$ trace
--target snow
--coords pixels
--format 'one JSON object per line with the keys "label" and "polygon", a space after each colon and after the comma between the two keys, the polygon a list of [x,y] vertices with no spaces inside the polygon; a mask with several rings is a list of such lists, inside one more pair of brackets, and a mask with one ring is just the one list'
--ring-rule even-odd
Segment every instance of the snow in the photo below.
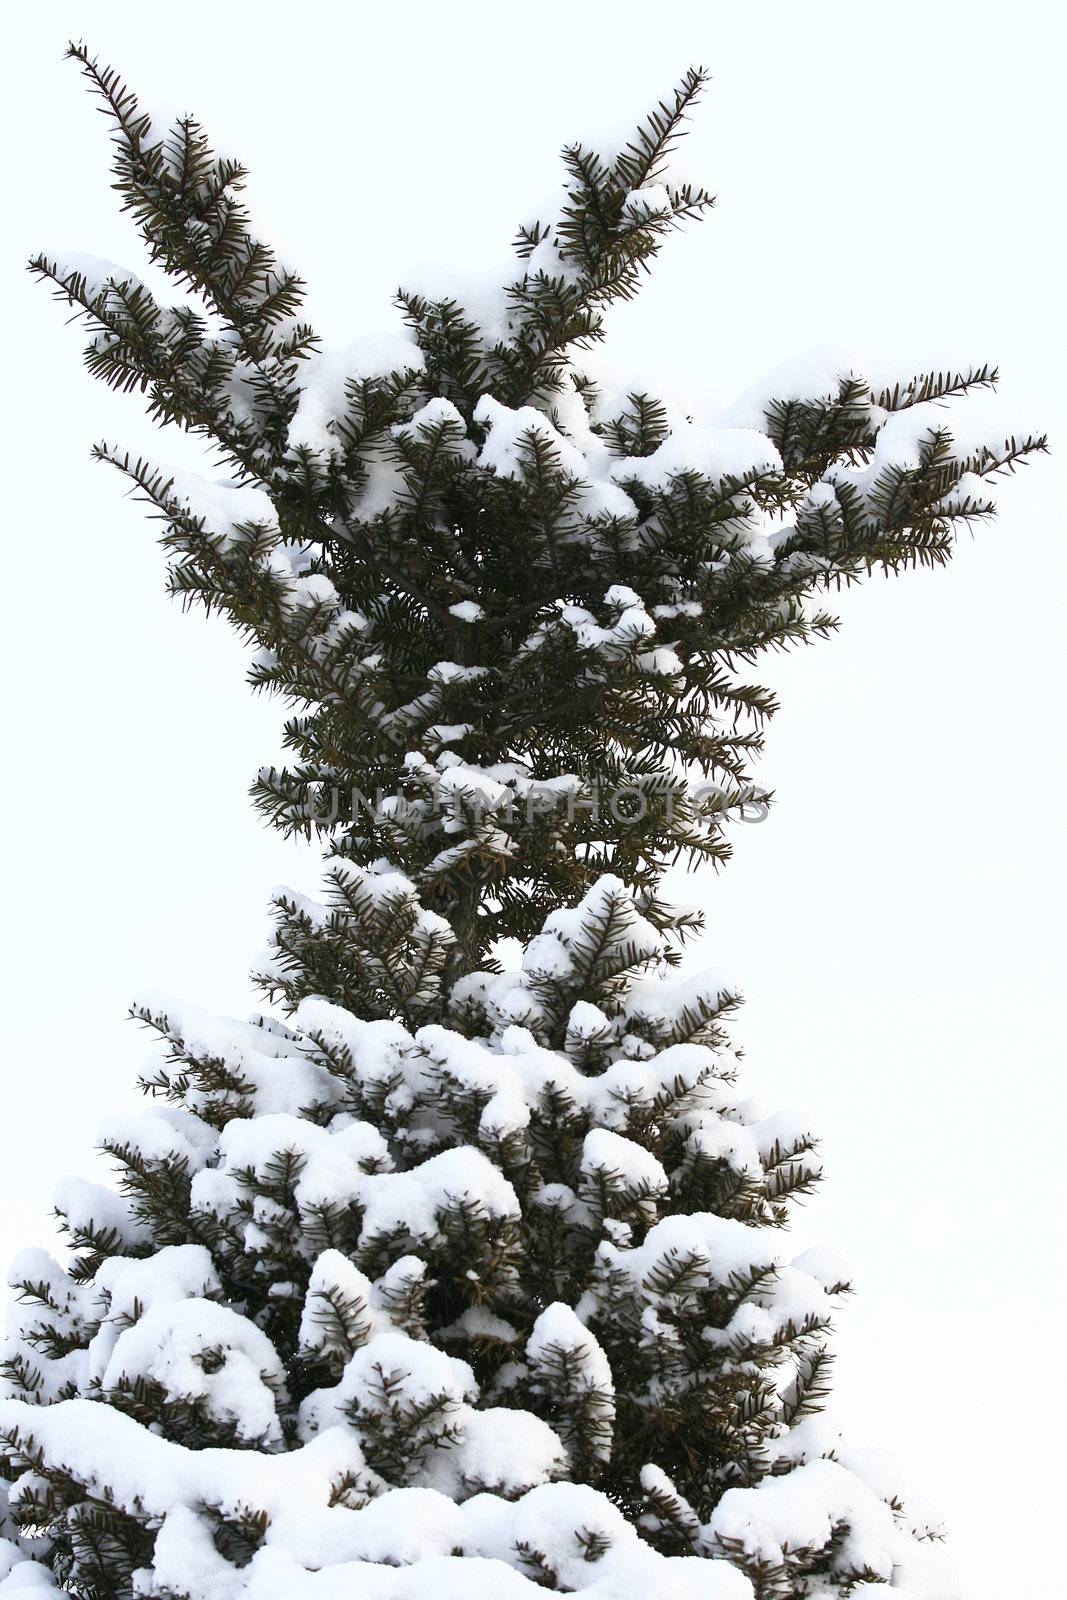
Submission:
{"label": "snow", "polygon": [[[771,1346],[788,1327],[825,1327],[835,1303],[820,1280],[801,1266],[789,1264],[780,1233],[745,1222],[708,1213],[669,1216],[652,1225],[641,1244],[632,1247],[624,1240],[603,1239],[597,1253],[603,1276],[595,1278],[577,1308],[582,1321],[625,1319],[627,1300],[633,1312],[656,1320],[661,1303],[671,1305],[717,1287],[739,1290],[757,1275],[724,1328],[707,1327],[704,1336],[712,1348],[731,1349],[742,1341]],[[676,1287],[673,1275],[678,1262],[686,1264],[684,1287]]]}
{"label": "snow", "polygon": [[[817,402],[837,397],[841,382],[853,376],[868,383],[874,396],[893,389],[914,374],[933,371],[967,372],[973,365],[968,352],[943,348],[935,360],[928,349],[906,350],[897,345],[892,355],[843,343],[825,342],[798,352],[766,371],[719,410],[714,420],[721,427],[764,429],[768,410],[773,401]],[[872,409],[876,420],[887,415]],[[995,437],[1002,430],[999,424],[992,429]]]}
{"label": "snow", "polygon": [[[191,1188],[191,1208],[221,1217],[238,1211],[241,1195],[250,1183],[263,1179],[279,1155],[287,1152],[295,1161],[293,1193],[298,1214],[312,1219],[323,1210],[343,1211],[356,1204],[362,1213],[362,1241],[398,1234],[426,1243],[439,1239],[441,1219],[461,1205],[472,1206],[483,1216],[494,1220],[519,1216],[519,1204],[512,1186],[482,1152],[465,1145],[442,1151],[405,1172],[391,1172],[388,1147],[376,1127],[353,1118],[339,1118],[327,1129],[285,1112],[248,1119],[231,1118],[220,1136],[220,1166],[196,1173]],[[250,1247],[260,1238],[255,1221],[245,1228]],[[315,1234],[313,1225],[306,1234],[309,1249]]]}
{"label": "snow", "polygon": [[768,409],[774,401],[816,401],[836,397],[842,380],[870,370],[872,363],[867,355],[849,347],[827,343],[798,353],[767,371],[719,412],[715,420],[718,426],[758,431],[765,429]]}
{"label": "snow", "polygon": [[460,1441],[450,1449],[432,1454],[422,1475],[427,1485],[456,1500],[464,1499],[473,1491],[490,1492],[512,1500],[540,1484],[565,1475],[567,1462],[566,1452],[557,1434],[542,1420],[526,1411],[490,1407],[482,1409],[465,1408],[458,1422]]}
{"label": "snow", "polygon": [[[554,932],[546,931],[534,936],[527,945],[522,957],[522,972],[532,979],[542,982],[567,979],[574,973],[574,965],[566,943]],[[509,975],[511,984],[519,979],[520,974]]]}
{"label": "snow", "polygon": [[430,668],[427,674],[428,679],[432,682],[444,684],[453,684],[476,681],[487,674],[488,669],[481,666],[467,666],[451,661],[439,661]]}
{"label": "snow", "polygon": [[274,504],[266,489],[252,484],[238,484],[228,479],[209,480],[194,472],[160,465],[157,470],[171,483],[166,495],[189,516],[202,522],[204,532],[216,540],[224,551],[241,542],[240,529],[251,525],[278,535],[278,520]]}
{"label": "snow", "polygon": [[405,1174],[388,1174],[363,1180],[364,1232],[369,1235],[403,1226],[414,1237],[437,1237],[437,1219],[461,1202],[473,1203],[490,1219],[516,1218],[522,1213],[513,1187],[488,1158],[470,1146],[460,1146],[440,1152]]}
{"label": "snow", "polygon": [[861,1569],[868,1568],[884,1583],[892,1580],[900,1538],[891,1509],[836,1462],[819,1460],[805,1464],[783,1478],[766,1478],[756,1489],[728,1489],[714,1512],[709,1527],[714,1539],[736,1542],[752,1557],[770,1563],[785,1563],[789,1551],[826,1549],[841,1524],[848,1525],[838,1560],[840,1570],[848,1570],[853,1552]]}
{"label": "snow", "polygon": [[84,279],[86,296],[96,299],[112,285],[144,288],[139,276],[130,269],[107,259],[84,252],[64,250],[57,252],[43,252],[46,258],[56,266],[61,277],[67,281],[77,275]]}
{"label": "snow", "polygon": [[486,430],[486,438],[478,457],[478,465],[503,477],[521,480],[525,471],[524,454],[530,435],[534,435],[552,449],[560,471],[575,480],[579,488],[578,503],[585,516],[624,519],[636,518],[637,510],[631,499],[613,479],[604,448],[590,433],[589,456],[556,428],[545,414],[530,405],[512,410],[488,394],[481,396],[473,416]]}
{"label": "snow", "polygon": [[424,358],[412,339],[401,334],[384,332],[362,335],[343,348],[321,351],[309,357],[300,368],[300,397],[288,429],[287,442],[290,450],[305,449],[323,458],[330,458],[339,452],[342,444],[334,426],[348,411],[347,384],[389,379],[394,375],[424,371]]}
{"label": "snow", "polygon": [[634,213],[639,219],[643,219],[646,213],[671,213],[672,203],[667,188],[660,184],[651,184],[637,190],[630,190],[623,203],[624,210]]}
{"label": "snow", "polygon": [[[441,1413],[455,1409],[478,1395],[472,1370],[467,1363],[396,1330],[376,1334],[349,1359],[339,1382],[333,1388],[316,1390],[300,1406],[301,1434],[306,1439],[342,1421],[346,1414],[361,1419],[395,1416],[409,1407],[412,1413],[430,1411],[428,1426],[432,1433]],[[410,1435],[412,1453],[427,1437],[416,1424]],[[382,1390],[385,1383],[391,1385],[388,1394]]]}
{"label": "snow", "polygon": [[660,1196],[666,1194],[669,1186],[666,1172],[656,1157],[635,1141],[603,1128],[590,1130],[584,1138],[580,1168],[584,1178],[599,1178],[608,1190],[620,1193],[647,1191]]}
{"label": "snow", "polygon": [[614,1405],[614,1380],[609,1360],[597,1339],[564,1301],[555,1301],[538,1316],[526,1344],[526,1355],[534,1381],[534,1391],[546,1394],[567,1444],[580,1447],[586,1458],[608,1461],[613,1443]]}
{"label": "snow", "polygon": [[685,1140],[684,1151],[686,1161],[721,1161],[732,1171],[741,1177],[758,1180],[762,1172],[762,1162],[754,1139],[750,1130],[714,1113],[705,1112],[685,1121],[694,1123]]}
{"label": "snow", "polygon": [[669,491],[673,479],[683,474],[699,474],[717,483],[726,478],[739,479],[750,473],[782,472],[780,453],[765,433],[752,429],[699,427],[693,424],[681,424],[649,456],[623,459],[612,466],[612,476],[621,483],[636,481],[650,490],[665,493]]}
{"label": "snow", "polygon": [[211,1419],[246,1443],[268,1448],[281,1446],[282,1436],[276,1408],[279,1395],[285,1392],[285,1373],[269,1338],[238,1312],[208,1300],[190,1299],[171,1304],[158,1304],[144,1311],[134,1324],[119,1333],[100,1381],[105,1391],[142,1380],[159,1385],[167,1403],[199,1405]]}
{"label": "snow", "polygon": [[308,997],[301,1001],[292,1019],[305,1034],[322,1039],[327,1045],[351,1052],[355,1069],[365,1079],[387,1080],[393,1076],[412,1044],[412,1035],[398,1022],[386,1019],[368,1021],[357,1018],[346,1010],[319,997]]}
{"label": "snow", "polygon": [[221,1298],[222,1289],[210,1253],[202,1245],[187,1244],[161,1247],[153,1255],[138,1260],[115,1255],[102,1263],[95,1276],[93,1289],[104,1309],[98,1330],[88,1345],[88,1375],[91,1382],[100,1381],[109,1385],[114,1379],[105,1379],[123,1329],[129,1331],[146,1312],[190,1299]]}
{"label": "snow", "polygon": [[771,1277],[762,1281],[735,1311],[724,1329],[707,1331],[705,1335],[709,1344],[722,1347],[737,1345],[739,1341],[754,1345],[773,1345],[781,1330],[788,1328],[825,1328],[834,1308],[833,1301],[811,1275],[787,1265],[778,1265]]}
{"label": "snow", "polygon": [[559,940],[573,960],[576,954],[580,955],[582,940],[590,935],[596,948],[596,967],[606,966],[625,953],[633,957],[628,965],[652,959],[661,954],[663,943],[661,936],[649,921],[638,913],[630,894],[623,882],[614,874],[603,874],[575,907],[560,909],[550,914],[544,925],[544,933]]}
{"label": "snow", "polygon": [[[691,1257],[701,1264],[701,1271],[709,1285],[727,1286],[734,1280],[746,1277],[752,1269],[775,1266],[781,1258],[782,1245],[776,1239],[767,1237],[767,1230],[733,1219],[705,1212],[667,1217],[649,1230],[642,1245],[631,1251],[614,1253],[617,1264],[625,1268],[632,1281],[648,1292],[649,1275],[671,1257]],[[601,1252],[611,1251],[614,1247],[602,1245]]]}
{"label": "snow", "polygon": [[0,1600],[44,1600],[44,1596],[60,1593],[48,1568],[40,1563],[26,1559],[21,1559],[7,1568],[6,1574],[0,1580]]}
{"label": "snow", "polygon": [[[722,1563],[693,1559],[660,1557],[640,1541],[618,1508],[593,1488],[575,1484],[547,1484],[527,1493],[506,1520],[480,1497],[464,1508],[471,1520],[478,1519],[477,1548],[502,1560],[514,1560],[513,1547],[519,1545],[541,1553],[557,1588],[591,1600],[699,1600],[751,1600],[751,1587],[740,1573]],[[604,1554],[590,1560],[588,1545],[590,1536],[596,1536],[606,1547]]]}
{"label": "snow", "polygon": [[698,1014],[703,1006],[715,1012],[728,997],[737,994],[737,987],[727,972],[702,970],[680,975],[644,977],[637,975],[629,985],[625,1001],[626,1017],[632,1023],[639,1022],[650,1028],[654,1036],[666,1037],[674,1033],[687,1015]]}
{"label": "snow", "polygon": [[[953,454],[958,460],[976,456],[983,460],[989,448],[998,449],[1012,431],[1007,418],[975,407],[971,403],[948,401],[928,401],[888,414],[878,431],[875,447],[868,462],[858,467],[839,465],[832,467],[829,474],[833,484],[846,484],[869,496],[881,473],[892,467],[915,469],[921,465],[923,450],[935,433],[948,433],[951,437]],[[978,474],[968,474],[972,493],[989,500],[991,488]],[[960,492],[957,488],[946,497],[947,501],[958,499]],[[1019,438],[1026,437],[1026,429],[1017,429],[1014,435]]]}
{"label": "snow", "polygon": [[403,465],[390,454],[385,454],[382,444],[365,449],[361,457],[366,477],[359,491],[353,497],[350,506],[350,515],[353,519],[368,522],[394,507],[405,486]]}
{"label": "snow", "polygon": [[[783,1108],[771,1114],[762,1114],[762,1108],[752,1103],[750,1110],[751,1129],[762,1159],[769,1161],[780,1159],[781,1153],[786,1152],[797,1146],[810,1143],[815,1138],[810,1117],[797,1109]],[[806,1154],[805,1161],[812,1159]]]}
{"label": "snow", "polygon": [[608,627],[600,627],[591,611],[570,604],[559,609],[560,618],[573,633],[578,644],[582,649],[600,652],[609,660],[619,659],[632,652],[638,644],[655,636],[656,624],[646,611],[640,599],[633,591],[615,586],[605,594],[605,605],[616,613],[614,622]]}
{"label": "snow", "polygon": [[340,608],[340,597],[333,583],[324,573],[312,573],[307,575],[293,578],[289,586],[289,594],[288,598],[290,606],[327,607]]}
{"label": "snow", "polygon": [[127,1199],[102,1185],[69,1175],[59,1183],[54,1194],[56,1209],[62,1214],[71,1233],[77,1235],[114,1233],[125,1247],[133,1247],[150,1243],[152,1238],[151,1228],[136,1218]]}
{"label": "snow", "polygon": [[15,1400],[0,1401],[0,1427],[34,1439],[49,1459],[62,1461],[73,1475],[103,1499],[109,1493],[123,1510],[162,1519],[175,1505],[203,1503],[233,1514],[243,1505],[258,1505],[274,1516],[288,1505],[326,1503],[335,1478],[344,1470],[358,1470],[362,1464],[355,1440],[338,1428],[297,1450],[279,1453],[211,1448],[194,1451],[159,1436],[118,1410],[94,1400],[76,1398],[41,1408]]}
{"label": "snow", "polygon": [[418,294],[433,305],[451,301],[457,303],[480,330],[486,343],[506,340],[510,332],[510,320],[507,313],[505,287],[519,275],[520,265],[511,249],[502,248],[491,261],[482,258],[479,266],[431,257],[410,264],[404,275],[403,287],[406,292]]}
{"label": "snow", "polygon": [[[544,1483],[521,1493],[515,1503],[483,1491],[461,1505],[428,1486],[390,1490],[357,1511],[329,1504],[332,1484],[342,1472],[366,1477],[354,1443],[343,1427],[330,1428],[299,1449],[278,1455],[210,1448],[194,1452],[159,1438],[122,1414],[88,1401],[65,1401],[45,1409],[0,1402],[0,1427],[30,1432],[48,1459],[61,1459],[76,1476],[132,1513],[138,1510],[161,1521],[153,1579],[165,1588],[182,1578],[181,1590],[195,1600],[244,1595],[250,1600],[359,1593],[420,1599],[428,1592],[466,1598],[484,1566],[493,1597],[509,1592],[533,1600],[538,1587],[523,1571],[518,1545],[541,1551],[560,1584],[589,1600],[628,1600],[637,1593],[660,1600],[750,1600],[748,1580],[724,1562],[656,1556],[606,1497],[582,1485]],[[530,1451],[542,1450],[545,1465],[559,1460],[544,1424],[489,1410],[467,1417],[469,1465],[511,1476],[506,1450],[518,1461]],[[210,1527],[197,1513],[202,1505],[233,1516],[239,1508],[260,1508],[269,1519],[265,1546],[246,1568],[235,1568],[211,1552]],[[607,1551],[590,1562],[583,1541],[592,1531],[603,1538]],[[434,1585],[441,1558],[450,1558],[448,1589]],[[401,1345],[394,1354],[410,1361],[411,1351]],[[423,1381],[442,1376],[423,1368]]]}
{"label": "snow", "polygon": [[585,458],[579,450],[557,430],[542,412],[529,406],[512,409],[487,394],[479,399],[473,418],[486,429],[486,438],[478,457],[478,465],[503,477],[518,479],[524,475],[524,450],[532,434],[551,447],[557,458],[559,470],[581,480],[587,475]]}
{"label": "snow", "polygon": [[449,1029],[429,1025],[416,1034],[416,1044],[425,1064],[425,1075],[428,1082],[445,1075],[460,1082],[465,1092],[473,1092],[486,1099],[479,1120],[480,1132],[502,1138],[526,1127],[530,1117],[527,1079],[522,1072],[520,1063],[488,1051],[475,1041],[468,1041]]}
{"label": "snow", "polygon": [[536,1600],[538,1590],[534,1584],[501,1562],[443,1555],[420,1558],[416,1563],[396,1568],[353,1562],[314,1575],[300,1570],[291,1561],[267,1552],[253,1561],[248,1591],[249,1600],[349,1600],[358,1593],[360,1600],[420,1600],[427,1594],[438,1600]]}
{"label": "snow", "polygon": [[459,430],[461,434],[466,435],[466,425],[462,416],[455,404],[444,397],[436,397],[414,411],[409,421],[394,425],[391,431],[394,437],[418,435],[447,423]]}
{"label": "snow", "polygon": [[210,1525],[188,1506],[176,1505],[165,1517],[155,1540],[151,1570],[143,1570],[142,1581],[135,1591],[148,1596],[157,1587],[180,1594],[188,1600],[235,1600],[244,1588],[243,1576],[218,1552]]}
{"label": "snow", "polygon": [[[52,1309],[68,1314],[80,1305],[81,1290],[48,1252],[40,1247],[26,1247],[17,1252],[10,1264],[7,1277],[8,1286],[19,1291],[25,1283],[33,1284],[42,1291]],[[9,1304],[8,1316],[20,1324],[22,1309],[17,1301]]]}
{"label": "snow", "polygon": [[183,1164],[191,1171],[198,1170],[211,1155],[216,1135],[207,1125],[175,1108],[152,1108],[150,1112],[114,1114],[105,1119],[98,1132],[97,1141],[101,1148],[114,1152],[133,1151],[142,1162],[154,1165]]}
{"label": "snow", "polygon": [[[234,1096],[235,1108],[248,1102],[258,1114],[297,1113],[309,1107],[334,1103],[339,1092],[328,1071],[312,1060],[307,1044],[285,1029],[271,1028],[218,1016],[150,989],[137,993],[132,1006],[136,1014],[150,1016],[162,1026],[169,1044],[158,1046],[150,1058],[146,1077],[168,1079],[172,1073],[171,1045],[192,1062],[219,1063],[244,1086],[241,1096]],[[207,1110],[215,1096],[191,1084],[183,1096],[184,1105],[195,1114]]]}
{"label": "snow", "polygon": [[[300,1324],[299,1351],[307,1358],[323,1360],[339,1354],[346,1359],[351,1355],[353,1342],[360,1336],[367,1337],[373,1330],[384,1331],[389,1320],[372,1310],[375,1293],[373,1284],[344,1254],[333,1248],[324,1251],[317,1257],[310,1276]],[[331,1311],[328,1296],[345,1302],[349,1309],[343,1330],[336,1326],[337,1314]]]}
{"label": "snow", "polygon": [[849,1267],[843,1256],[834,1248],[824,1245],[810,1246],[792,1259],[791,1265],[800,1271],[811,1276],[828,1291],[832,1292],[841,1286],[850,1284],[852,1275]]}
{"label": "snow", "polygon": [[[90,1488],[163,1521],[152,1572],[138,1586],[181,1583],[190,1600],[259,1595],[264,1600],[353,1592],[420,1597],[428,1592],[466,1596],[483,1569],[494,1597],[510,1591],[532,1600],[537,1586],[516,1552],[521,1544],[542,1552],[556,1583],[589,1600],[751,1598],[748,1582],[734,1566],[708,1558],[722,1538],[767,1561],[799,1543],[823,1550],[836,1538],[834,1562],[861,1565],[898,1584],[906,1572],[918,1595],[949,1597],[951,1588],[930,1586],[929,1562],[880,1497],[894,1490],[893,1473],[882,1458],[848,1457],[819,1418],[804,1424],[808,1450],[836,1449],[844,1464],[803,1457],[785,1476],[768,1478],[755,1490],[728,1490],[708,1527],[697,1534],[701,1557],[658,1557],[603,1495],[579,1485],[551,1482],[565,1470],[563,1446],[551,1427],[524,1411],[477,1406],[477,1390],[468,1364],[389,1326],[376,1287],[338,1251],[324,1251],[316,1259],[304,1312],[305,1348],[315,1348],[310,1291],[337,1286],[367,1314],[367,1342],[346,1357],[340,1383],[311,1395],[301,1409],[304,1446],[291,1452],[185,1450],[100,1404],[65,1400],[46,1408],[0,1401],[0,1429],[21,1428]],[[248,1438],[257,1425],[270,1438],[272,1400],[284,1381],[262,1334],[236,1313],[202,1298],[213,1286],[208,1252],[189,1246],[169,1248],[146,1260],[108,1262],[92,1291],[117,1324],[137,1305],[145,1307],[113,1343],[104,1382],[139,1372],[163,1382],[169,1395],[204,1400]],[[775,1278],[790,1305],[819,1303],[820,1281],[839,1280],[837,1265],[808,1251],[789,1265],[780,1260],[781,1237],[709,1214],[668,1219],[652,1228],[641,1248],[603,1244],[636,1285],[673,1250],[701,1253],[709,1281],[725,1282],[754,1263],[779,1263]],[[446,1420],[452,1442],[425,1455],[414,1488],[384,1490],[364,1463],[352,1422],[382,1406],[381,1374],[399,1380],[405,1404],[431,1404],[425,1443]],[[525,1352],[536,1381],[551,1382],[551,1352],[565,1349],[579,1356],[579,1381],[612,1416],[614,1387],[610,1364],[597,1339],[568,1305],[556,1301],[536,1321]],[[234,1568],[218,1554],[199,1508],[262,1508],[268,1519],[266,1543],[247,1568]],[[256,1166],[301,1120],[276,1116],[261,1137],[254,1123],[230,1122],[219,1141],[222,1161]],[[307,1003],[308,1015],[355,1040],[369,1060],[403,1047],[403,1029],[362,1024],[320,1001]],[[649,1153],[609,1132],[587,1136],[585,1155],[648,1179]],[[343,1118],[336,1134],[305,1122],[302,1144],[312,1167],[324,1144],[371,1150],[365,1124]],[[356,1510],[330,1503],[331,1486],[342,1472],[376,1498]],[[453,1195],[458,1175],[437,1159],[415,1168],[433,1194]],[[670,1049],[695,1085],[711,1054],[700,1046]],[[206,1347],[225,1350],[226,1388],[195,1364]],[[484,1173],[477,1152],[456,1152],[459,1184]],[[574,1069],[529,1042],[511,1065],[551,1059],[564,1077]],[[779,1289],[751,1299],[746,1312],[784,1311]],[[626,1062],[619,1070],[669,1077],[654,1064]],[[449,1036],[439,1028],[418,1036],[418,1051]],[[603,1537],[605,1553],[588,1560],[588,1533]],[[456,1041],[460,1048],[493,1058],[476,1040]],[[411,1174],[362,1174],[370,1184]],[[20,1263],[23,1274],[40,1275],[37,1258]],[[489,1334],[511,1334],[490,1319]]]}
{"label": "snow", "polygon": [[584,1326],[570,1306],[558,1301],[548,1306],[536,1319],[526,1346],[526,1355],[535,1372],[547,1373],[556,1352],[565,1351],[575,1359],[579,1375],[577,1382],[580,1389],[602,1396],[605,1415],[613,1415],[614,1380],[608,1358],[592,1333]]}

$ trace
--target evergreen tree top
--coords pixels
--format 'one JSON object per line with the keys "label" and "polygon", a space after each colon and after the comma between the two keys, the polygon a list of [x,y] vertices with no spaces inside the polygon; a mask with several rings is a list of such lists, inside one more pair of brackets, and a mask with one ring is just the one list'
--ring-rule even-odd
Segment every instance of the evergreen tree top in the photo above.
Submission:
{"label": "evergreen tree top", "polygon": [[723,824],[743,806],[767,800],[749,771],[774,697],[745,675],[763,652],[822,635],[834,626],[825,591],[870,571],[944,562],[958,529],[994,513],[990,482],[1045,446],[1038,436],[987,439],[955,402],[997,381],[988,365],[876,384],[849,369],[763,394],[741,428],[674,418],[652,394],[604,394],[582,369],[582,352],[603,338],[609,305],[634,295],[668,234],[710,208],[708,192],[671,179],[672,154],[707,74],[694,67],[613,156],[576,144],[564,149],[565,193],[557,212],[519,228],[515,278],[479,294],[477,309],[432,292],[400,291],[407,336],[373,336],[327,352],[299,316],[303,284],[256,235],[240,197],[247,173],[237,160],[217,157],[193,117],[159,128],[118,76],[79,44],[70,47],[113,129],[115,190],[140,229],[150,259],[188,293],[180,305],[160,305],[132,273],[37,257],[32,268],[86,317],[88,369],[113,387],[143,391],[151,416],[203,435],[229,462],[231,479],[211,484],[99,444],[95,453],[129,477],[163,523],[172,592],[224,614],[256,646],[249,677],[293,706],[284,731],[291,764],[261,771],[252,790],[259,809],[284,831],[321,834],[331,852],[358,864],[399,866],[456,936],[450,972],[484,962],[495,936],[529,938],[559,901],[574,901],[607,869],[637,886],[654,921],[670,920],[655,891],[666,862],[727,856]]}

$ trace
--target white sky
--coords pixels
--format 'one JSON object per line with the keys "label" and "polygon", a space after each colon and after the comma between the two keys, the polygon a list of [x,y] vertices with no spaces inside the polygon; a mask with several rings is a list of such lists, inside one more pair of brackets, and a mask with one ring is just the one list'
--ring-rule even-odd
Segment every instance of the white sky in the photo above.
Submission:
{"label": "white sky", "polygon": [[[724,399],[791,353],[828,339],[920,361],[997,360],[1008,426],[1042,426],[1064,441],[1062,52],[1056,6],[1033,3],[581,4],[232,4],[53,4],[7,25],[5,302],[8,577],[3,647],[9,777],[2,791],[7,1081],[1,1253],[47,1237],[51,1188],[67,1169],[87,1173],[98,1118],[130,1102],[145,1040],[123,1017],[129,994],[145,983],[231,1013],[251,1006],[246,967],[265,938],[267,893],[279,878],[315,890],[315,859],[261,829],[244,794],[257,765],[275,755],[281,708],[249,701],[235,640],[165,601],[150,527],[115,478],[86,460],[102,434],[176,463],[196,462],[188,440],[154,436],[132,402],[91,384],[79,365],[80,338],[20,266],[31,249],[71,247],[138,266],[137,239],[112,208],[104,127],[60,53],[71,31],[121,67],[153,110],[193,111],[252,167],[255,215],[310,282],[312,319],[333,340],[391,324],[390,294],[408,265],[427,256],[476,264],[505,245],[532,201],[558,185],[557,146],[643,111],[692,60],[708,63],[715,78],[684,159],[720,196],[711,218],[672,243],[641,300],[613,316],[611,362],[684,394]],[[731,868],[682,891],[707,906],[709,957],[738,973],[749,995],[736,1032],[748,1049],[750,1090],[813,1108],[824,1131],[829,1177],[801,1232],[844,1249],[860,1290],[841,1319],[836,1407],[859,1439],[889,1447],[950,1522],[956,1558],[975,1600],[1043,1600],[1061,1567],[1063,1386],[1060,1200],[1064,1112],[1057,985],[1062,963],[1063,450],[1007,490],[1001,522],[965,544],[950,570],[873,584],[847,601],[842,635],[767,669],[783,699],[764,770],[780,801],[767,823],[739,829]]]}

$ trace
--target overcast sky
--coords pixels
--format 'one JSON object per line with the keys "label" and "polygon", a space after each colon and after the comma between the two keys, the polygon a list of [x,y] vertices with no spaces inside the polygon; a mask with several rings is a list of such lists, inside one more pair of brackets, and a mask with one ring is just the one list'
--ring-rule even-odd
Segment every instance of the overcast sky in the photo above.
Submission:
{"label": "overcast sky", "polygon": [[739,975],[749,999],[737,1026],[754,1094],[811,1108],[824,1131],[829,1178],[799,1230],[845,1251],[859,1290],[841,1319],[836,1407],[858,1439],[890,1448],[947,1519],[973,1600],[1044,1600],[1063,1559],[1062,1201],[1063,717],[1064,291],[1062,38],[1055,4],[909,3],[480,3],[98,4],[53,3],[7,27],[5,329],[7,781],[3,789],[6,1099],[2,1250],[48,1239],[51,1189],[68,1169],[91,1175],[93,1132],[103,1113],[129,1104],[146,1040],[123,1017],[130,993],[144,984],[238,1015],[253,1004],[246,968],[265,938],[267,894],[278,880],[315,892],[316,858],[265,833],[245,798],[254,769],[277,752],[281,708],[249,699],[235,640],[165,601],[150,524],[87,450],[102,435],[182,465],[200,464],[188,439],[154,436],[131,401],[94,386],[79,366],[80,337],[20,266],[31,249],[80,249],[138,267],[138,241],[109,193],[106,130],[60,52],[71,30],[123,69],[153,111],[193,111],[252,168],[251,204],[264,230],[311,282],[310,315],[330,340],[392,325],[391,293],[413,260],[496,257],[530,204],[558,184],[557,146],[641,112],[694,60],[715,75],[684,159],[720,197],[712,218],[671,243],[641,300],[612,314],[611,363],[703,406],[725,400],[786,356],[829,339],[910,362],[998,361],[1006,422],[1049,429],[1056,451],[1009,486],[998,525],[965,542],[950,570],[873,583],[845,600],[841,636],[767,667],[782,700],[762,774],[779,798],[770,821],[737,829],[735,862],[681,891],[708,911],[707,957]]}

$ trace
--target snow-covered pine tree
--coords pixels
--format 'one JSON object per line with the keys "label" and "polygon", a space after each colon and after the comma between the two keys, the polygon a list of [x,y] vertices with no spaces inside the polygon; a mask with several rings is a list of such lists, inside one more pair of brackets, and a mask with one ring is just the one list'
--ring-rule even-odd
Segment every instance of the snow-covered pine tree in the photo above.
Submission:
{"label": "snow-covered pine tree", "polygon": [[[255,802],[280,829],[319,836],[328,854],[324,901],[285,891],[258,977],[282,1013],[229,1022],[149,994],[134,1009],[161,1037],[144,1079],[153,1107],[103,1124],[121,1191],[68,1179],[57,1199],[70,1250],[61,1264],[36,1248],[17,1259],[0,1433],[10,1494],[1,1596],[56,1589],[101,1600],[319,1600],[364,1593],[380,1600],[525,1600],[541,1588],[602,1600],[873,1595],[887,1586],[932,1600],[952,1594],[926,1519],[872,1454],[849,1448],[824,1415],[830,1317],[845,1274],[819,1251],[791,1257],[786,1212],[819,1174],[811,1129],[745,1100],[722,1021],[737,999],[717,977],[678,974],[681,942],[700,923],[659,894],[665,864],[726,856],[725,822],[764,798],[748,770],[773,698],[743,675],[759,654],[832,628],[818,596],[869,571],[945,561],[958,525],[993,513],[988,481],[1043,446],[1037,437],[985,443],[957,401],[996,380],[989,367],[881,383],[846,367],[775,381],[705,428],[642,393],[605,394],[586,370],[611,302],[632,296],[668,232],[711,206],[706,192],[671,178],[672,150],[704,77],[696,70],[613,152],[568,147],[560,207],[520,228],[513,281],[460,294],[430,285],[398,296],[407,329],[327,353],[299,317],[302,284],[250,230],[238,163],[217,158],[193,119],[158,128],[111,69],[70,48],[113,123],[116,184],[154,263],[182,292],[165,306],[132,274],[78,258],[32,264],[89,323],[88,368],[115,388],[142,390],[154,418],[198,433],[222,455],[229,476],[210,482],[97,446],[150,502],[163,527],[173,593],[225,613],[254,647],[250,679],[288,701],[290,766],[259,773]],[[501,961],[501,939],[519,940],[522,960]]]}

